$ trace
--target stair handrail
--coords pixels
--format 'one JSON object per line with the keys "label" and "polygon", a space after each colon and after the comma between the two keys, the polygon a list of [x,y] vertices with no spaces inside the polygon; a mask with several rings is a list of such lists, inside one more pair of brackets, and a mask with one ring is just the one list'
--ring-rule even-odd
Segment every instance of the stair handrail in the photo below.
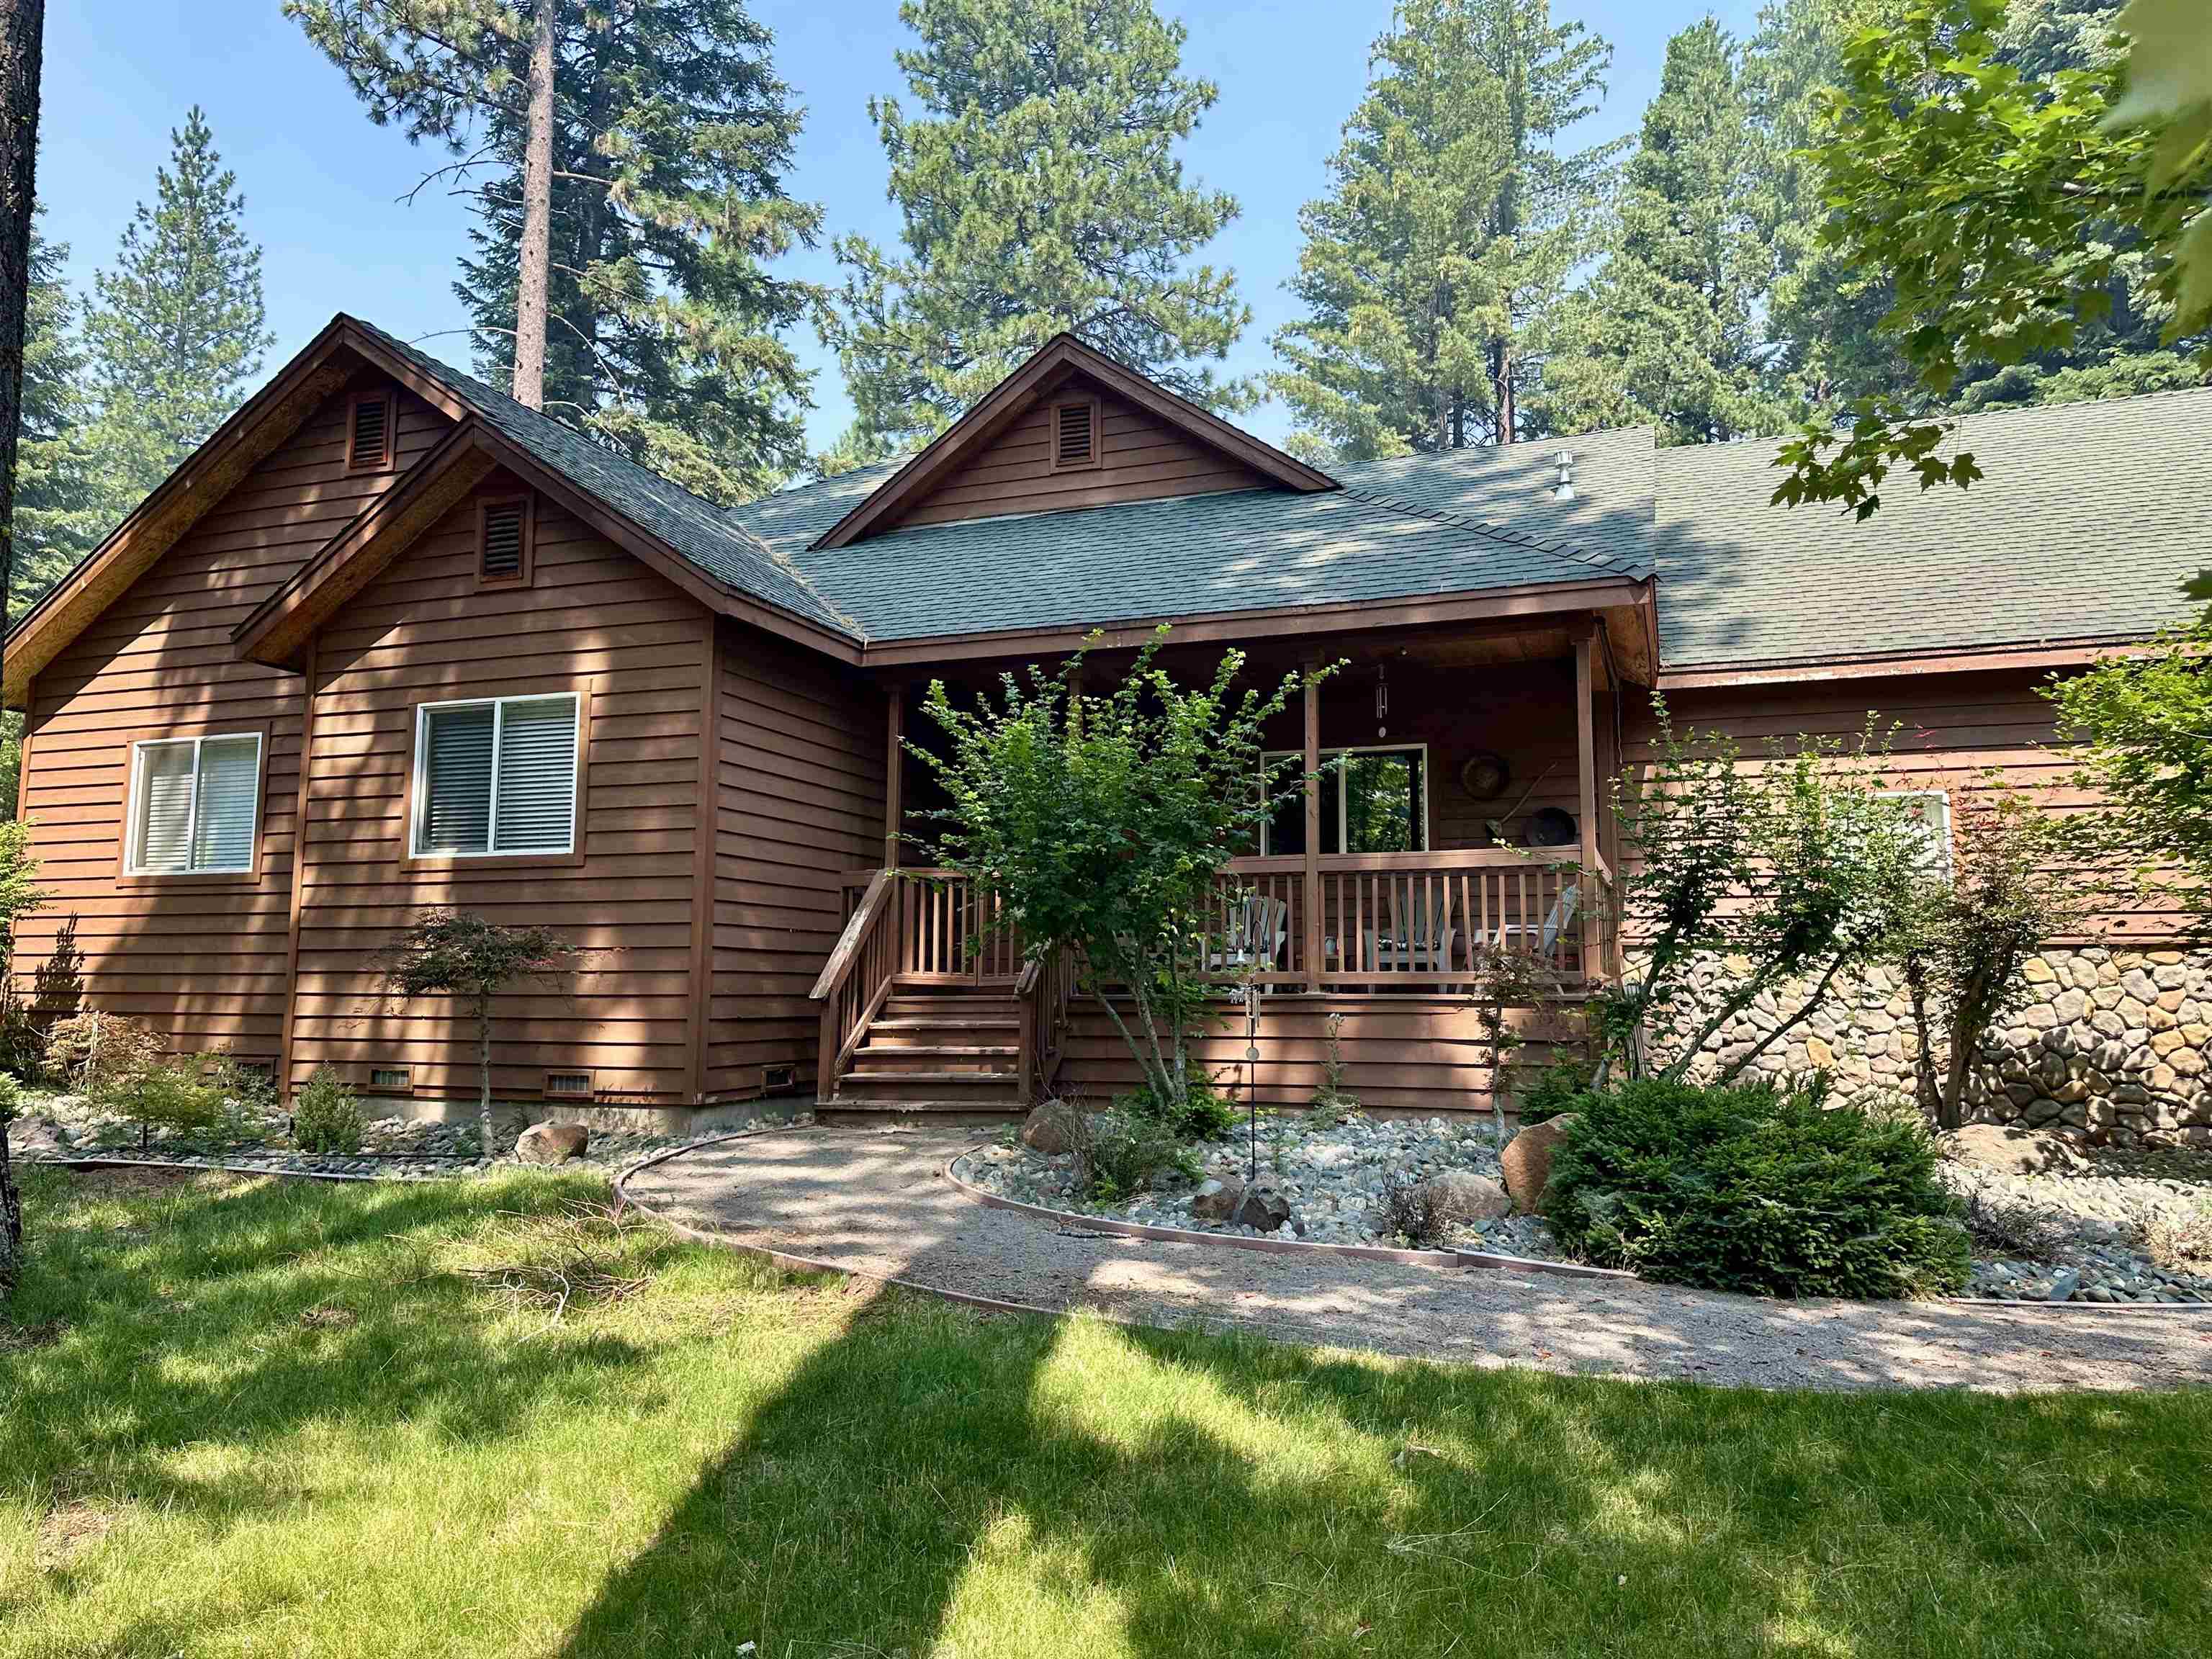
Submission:
{"label": "stair handrail", "polygon": [[885,893],[896,878],[896,872],[889,869],[876,870],[809,994],[810,1000],[821,1001],[835,994],[852,971],[862,940],[875,922]]}

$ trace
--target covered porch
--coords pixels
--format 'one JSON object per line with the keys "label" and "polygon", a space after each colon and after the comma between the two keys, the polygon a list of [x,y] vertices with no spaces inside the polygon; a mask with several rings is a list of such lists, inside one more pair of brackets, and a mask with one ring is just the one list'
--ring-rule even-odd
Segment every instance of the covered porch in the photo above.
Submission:
{"label": "covered porch", "polygon": [[[1270,1103],[1302,1103],[1318,1083],[1334,1031],[1352,1091],[1421,1110],[1486,1105],[1492,1060],[1473,997],[1486,956],[1514,952],[1530,960],[1550,1008],[1516,1013],[1533,1042],[1521,1058],[1541,1063],[1544,1042],[1561,1036],[1556,1013],[1619,971],[1611,898],[1618,848],[1609,781],[1620,767],[1622,714],[1639,617],[1588,611],[1565,616],[1186,643],[1180,629],[1167,666],[1210,673],[1224,643],[1247,650],[1246,683],[1272,686],[1289,672],[1328,668],[1327,678],[1305,686],[1267,732],[1267,764],[1305,782],[1267,825],[1258,847],[1230,862],[1216,882],[1224,1016],[1237,984],[1257,986],[1262,1063],[1248,1065],[1244,1018],[1224,1023],[1203,1056]],[[933,777],[904,746],[933,740],[919,707],[925,674],[886,686],[887,779],[883,864],[847,877],[848,927],[817,986],[824,1102],[945,1091],[941,1103],[1018,1107],[1055,1090],[1105,1097],[1135,1081],[1109,1021],[1075,994],[1069,963],[1030,963],[991,897],[916,856],[935,798]],[[932,665],[958,696],[981,691],[1007,664]],[[1006,1042],[930,1041],[953,1029],[952,996]],[[1117,672],[1121,653],[1093,649],[1101,678]]]}

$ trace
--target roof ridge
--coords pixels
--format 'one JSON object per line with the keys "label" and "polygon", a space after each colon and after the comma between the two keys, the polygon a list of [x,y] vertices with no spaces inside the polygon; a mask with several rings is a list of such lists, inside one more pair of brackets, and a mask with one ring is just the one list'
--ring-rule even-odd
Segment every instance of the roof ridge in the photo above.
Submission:
{"label": "roof ridge", "polygon": [[1577,545],[1535,536],[1510,527],[1445,509],[1419,505],[1381,492],[1344,484],[1341,491],[1348,496],[1425,520],[1463,529],[1566,562],[1618,572],[1638,568],[1605,554],[1585,550]]}

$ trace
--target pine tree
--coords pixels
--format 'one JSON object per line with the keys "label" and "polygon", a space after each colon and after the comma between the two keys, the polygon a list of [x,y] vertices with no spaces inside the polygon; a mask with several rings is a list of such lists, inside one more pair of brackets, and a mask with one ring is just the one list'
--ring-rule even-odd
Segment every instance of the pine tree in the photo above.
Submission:
{"label": "pine tree", "polygon": [[33,230],[14,523],[15,561],[9,616],[19,618],[113,526],[102,519],[93,455],[88,447],[88,411],[82,387],[86,356],[74,332],[75,305],[62,273],[69,256],[68,246],[49,243]]}
{"label": "pine tree", "polygon": [[265,326],[259,247],[247,240],[240,222],[245,204],[233,173],[222,168],[204,113],[195,106],[181,130],[173,131],[171,166],[157,170],[155,204],[140,204],[122,237],[114,267],[96,274],[83,325],[88,388],[99,412],[88,438],[96,457],[95,494],[81,509],[109,529],[230,416],[258,370],[273,337]]}
{"label": "pine tree", "polygon": [[[726,503],[771,489],[805,464],[803,423],[811,380],[782,337],[793,326],[817,314],[827,296],[816,286],[770,276],[766,263],[817,237],[820,210],[791,199],[783,185],[804,114],[770,65],[771,35],[729,0],[625,0],[593,9],[557,36],[550,307],[544,407],[696,492]],[[513,362],[512,318],[519,280],[521,117],[501,109],[486,127],[490,150],[510,162],[482,191],[474,248],[454,289],[474,320],[480,370],[503,381]]]}
{"label": "pine tree", "polygon": [[[470,315],[479,371],[554,416],[703,495],[727,502],[770,489],[805,461],[802,428],[811,380],[781,337],[827,302],[820,288],[772,276],[767,264],[818,234],[819,209],[791,199],[784,185],[804,113],[772,69],[772,38],[738,0],[566,0],[512,6],[499,0],[387,0],[368,16],[356,0],[288,0],[286,9],[344,70],[376,121],[399,123],[412,138],[442,144],[457,159],[429,174],[471,202],[477,219],[455,292]],[[526,299],[532,69],[544,25],[550,27],[552,94],[547,131],[549,227],[542,362],[533,374],[516,349],[532,337]]]}
{"label": "pine tree", "polygon": [[1302,427],[1299,448],[1350,459],[1514,441],[1528,434],[1540,343],[1554,323],[1566,278],[1596,242],[1619,143],[1563,151],[1559,135],[1595,107],[1612,48],[1577,23],[1553,23],[1547,0],[1408,0],[1371,55],[1378,69],[1331,162],[1333,191],[1301,210],[1305,242],[1293,287],[1308,315],[1276,334],[1274,348],[1292,367],[1273,380]]}
{"label": "pine tree", "polygon": [[1544,399],[1549,423],[1565,430],[1634,424],[1655,425],[1662,443],[1719,441],[1751,432],[1779,430],[1787,410],[1765,382],[1770,352],[1760,339],[1759,302],[1767,274],[1767,253],[1747,210],[1755,149],[1733,44],[1710,17],[1670,40],[1659,93],[1644,112],[1638,149],[1626,168],[1617,240],[1602,272],[1579,295],[1565,332],[1570,343],[1546,360]]}
{"label": "pine tree", "polygon": [[1235,198],[1187,182],[1176,149],[1218,96],[1213,84],[1181,73],[1183,26],[1162,21],[1148,0],[904,0],[900,15],[921,41],[896,59],[922,112],[912,117],[895,97],[869,104],[890,166],[889,192],[903,216],[902,252],[895,258],[857,236],[837,244],[848,276],[835,336],[859,420],[836,453],[841,462],[894,452],[935,434],[1055,332],[1066,330],[1199,403],[1219,410],[1249,406],[1255,388],[1220,378],[1206,361],[1222,359],[1250,319],[1231,271],[1188,261],[1238,213]]}

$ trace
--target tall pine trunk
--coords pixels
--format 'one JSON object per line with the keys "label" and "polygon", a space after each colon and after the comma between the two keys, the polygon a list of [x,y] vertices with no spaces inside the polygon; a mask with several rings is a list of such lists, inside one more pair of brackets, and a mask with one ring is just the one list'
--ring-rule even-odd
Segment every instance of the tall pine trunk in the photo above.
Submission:
{"label": "tall pine trunk", "polygon": [[[34,173],[43,40],[44,0],[0,0],[0,637],[4,637],[14,568],[13,522],[29,276],[30,240],[34,200]],[[19,1278],[21,1251],[21,1206],[7,1148],[8,1122],[0,1115],[0,1300],[9,1297]]]}
{"label": "tall pine trunk", "polygon": [[555,42],[558,0],[537,0],[533,40],[528,73],[527,124],[523,182],[524,217],[519,252],[518,294],[513,396],[532,409],[543,408],[550,295],[550,210],[554,108]]}

